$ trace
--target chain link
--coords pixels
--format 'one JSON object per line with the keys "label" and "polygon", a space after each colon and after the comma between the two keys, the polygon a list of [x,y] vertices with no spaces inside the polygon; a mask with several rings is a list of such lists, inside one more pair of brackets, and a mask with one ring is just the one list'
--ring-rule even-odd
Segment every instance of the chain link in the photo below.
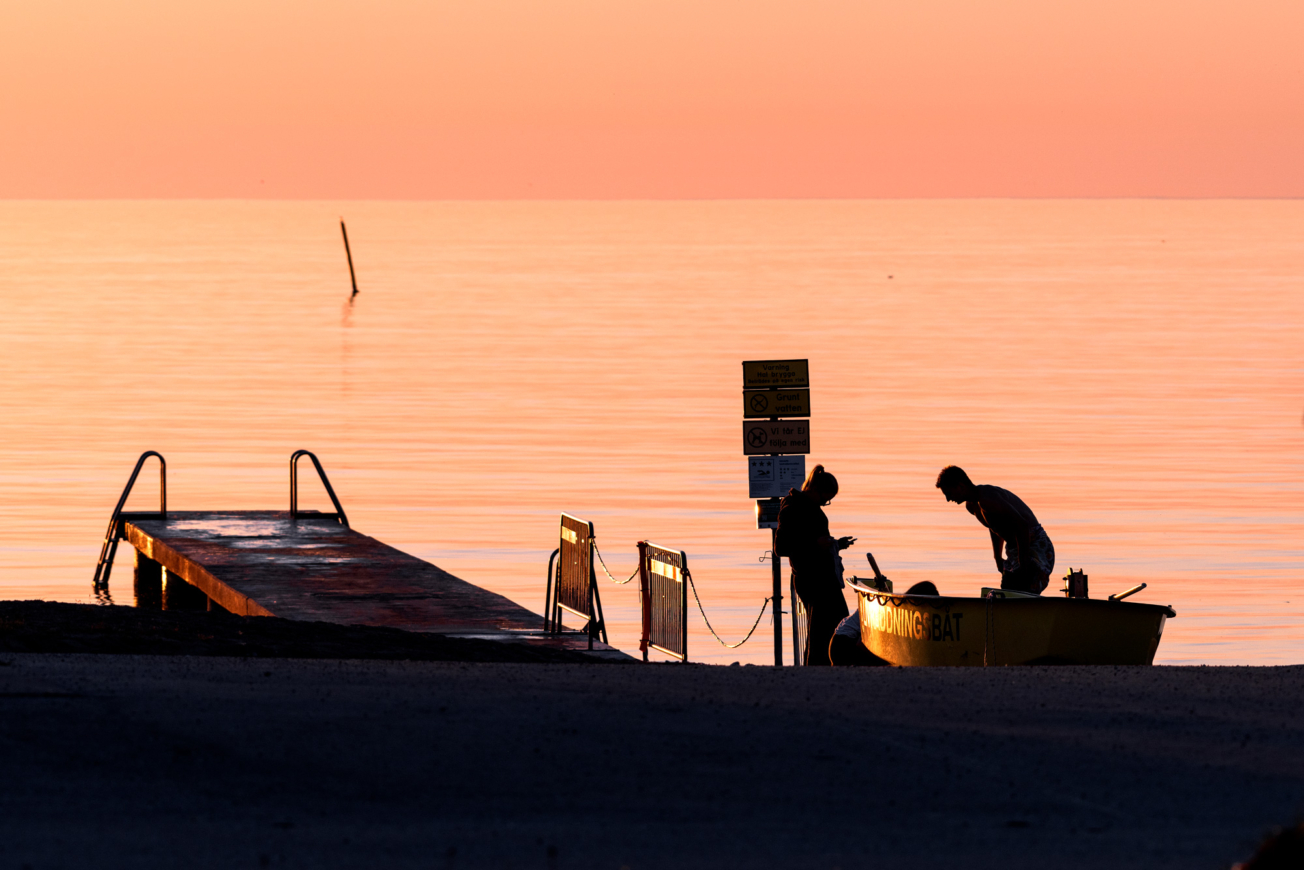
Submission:
{"label": "chain link", "polygon": [[752,627],[742,640],[734,644],[726,643],[716,632],[709,622],[692,578],[691,572],[685,569],[684,573],[689,583],[700,612],[709,631],[721,645],[729,649],[734,649],[746,643],[755,631],[765,613],[766,607],[771,601],[772,597],[765,597],[761,609]]}
{"label": "chain link", "polygon": [[607,567],[603,558],[597,546],[596,540],[594,540],[593,545],[594,552],[597,556],[602,568],[611,581],[619,585],[625,585],[632,581],[639,573],[639,568],[636,567],[633,573],[625,580],[617,580],[611,573]]}
{"label": "chain link", "polygon": [[[740,641],[734,644],[726,643],[718,634],[710,624],[692,578],[691,572],[685,570],[685,575],[693,592],[694,598],[705,623],[709,631],[718,642],[728,649],[735,649],[747,642],[754,633],[765,613],[766,608],[771,601],[771,597],[766,597],[755,621],[745,637]],[[593,549],[604,572],[612,582],[618,585],[625,585],[632,581],[639,573],[639,567],[635,569],[627,579],[619,580],[614,577],[606,565],[601,553],[594,540]]]}

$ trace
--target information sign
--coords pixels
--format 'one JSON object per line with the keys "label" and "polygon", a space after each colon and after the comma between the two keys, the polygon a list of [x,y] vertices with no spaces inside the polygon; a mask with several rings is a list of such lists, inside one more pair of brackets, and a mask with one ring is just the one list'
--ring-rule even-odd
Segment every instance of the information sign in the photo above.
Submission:
{"label": "information sign", "polygon": [[748,458],[749,474],[749,498],[759,499],[785,496],[792,488],[800,488],[805,478],[805,455],[793,456],[757,456]]}
{"label": "information sign", "polygon": [[780,421],[743,421],[743,439],[744,455],[783,454],[810,454],[809,420],[782,420]]}
{"label": "information sign", "polygon": [[774,497],[773,499],[763,499],[755,501],[757,529],[777,529],[780,500]]}
{"label": "information sign", "polygon": [[744,390],[743,395],[743,418],[792,417],[810,417],[810,389],[786,390]]}
{"label": "information sign", "polygon": [[744,389],[785,388],[809,388],[808,359],[791,360],[743,361]]}

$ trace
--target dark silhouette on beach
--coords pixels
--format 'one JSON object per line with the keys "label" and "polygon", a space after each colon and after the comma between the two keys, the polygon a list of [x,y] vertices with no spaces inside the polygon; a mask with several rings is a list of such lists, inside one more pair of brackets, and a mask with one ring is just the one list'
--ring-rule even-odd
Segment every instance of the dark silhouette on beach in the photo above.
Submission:
{"label": "dark silhouette on beach", "polygon": [[827,517],[822,509],[839,493],[836,478],[820,465],[815,465],[800,490],[793,489],[782,499],[778,521],[776,557],[787,556],[792,570],[794,587],[808,616],[808,627],[803,662],[808,665],[830,665],[829,646],[836,628],[849,612],[841,590],[843,584],[838,572],[837,553],[856,542],[851,536],[835,539],[830,535]]}
{"label": "dark silhouette on beach", "polygon": [[[992,485],[975,485],[961,467],[947,466],[938,476],[936,484],[948,501],[962,504],[981,524],[989,529],[995,563],[1002,577],[1001,588],[1040,594],[1048,586],[1050,573],[1054,570],[1055,555],[1052,542],[1032,511],[1018,496],[1007,490]],[[1002,542],[1006,551],[1002,557]]]}
{"label": "dark silhouette on beach", "polygon": [[1249,861],[1234,866],[1233,870],[1298,870],[1304,866],[1304,822],[1274,833],[1264,842]]}

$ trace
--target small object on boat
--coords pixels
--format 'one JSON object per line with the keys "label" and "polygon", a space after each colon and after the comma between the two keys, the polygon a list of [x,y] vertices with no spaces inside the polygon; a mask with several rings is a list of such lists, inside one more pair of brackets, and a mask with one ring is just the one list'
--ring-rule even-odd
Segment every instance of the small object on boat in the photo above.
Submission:
{"label": "small object on boat", "polygon": [[867,558],[874,573],[874,578],[862,578],[854,576],[850,580],[853,587],[857,584],[871,588],[881,592],[889,593],[893,591],[892,581],[881,572],[872,554],[867,552]]}
{"label": "small object on boat", "polygon": [[1010,589],[982,588],[981,597],[932,596],[905,596],[884,591],[854,577],[849,585],[858,593],[858,615],[863,645],[875,655],[897,666],[1049,665],[1053,664],[1152,665],[1167,618],[1177,616],[1171,606],[1082,598],[1046,597]]}
{"label": "small object on boat", "polygon": [[1088,576],[1080,569],[1076,571],[1071,568],[1064,578],[1065,585],[1062,590],[1067,598],[1089,598],[1088,589]]}
{"label": "small object on boat", "polygon": [[1109,596],[1108,601],[1120,601],[1146,588],[1148,584],[1144,582],[1121,593],[1117,593]]}

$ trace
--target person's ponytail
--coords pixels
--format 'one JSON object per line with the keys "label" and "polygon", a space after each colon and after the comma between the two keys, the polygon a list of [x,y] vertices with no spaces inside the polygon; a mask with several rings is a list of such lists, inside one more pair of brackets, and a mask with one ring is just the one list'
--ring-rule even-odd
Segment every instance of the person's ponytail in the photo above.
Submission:
{"label": "person's ponytail", "polygon": [[811,470],[802,486],[802,491],[808,492],[813,490],[829,498],[836,495],[839,487],[835,476],[830,473],[826,472],[822,464],[817,464]]}

